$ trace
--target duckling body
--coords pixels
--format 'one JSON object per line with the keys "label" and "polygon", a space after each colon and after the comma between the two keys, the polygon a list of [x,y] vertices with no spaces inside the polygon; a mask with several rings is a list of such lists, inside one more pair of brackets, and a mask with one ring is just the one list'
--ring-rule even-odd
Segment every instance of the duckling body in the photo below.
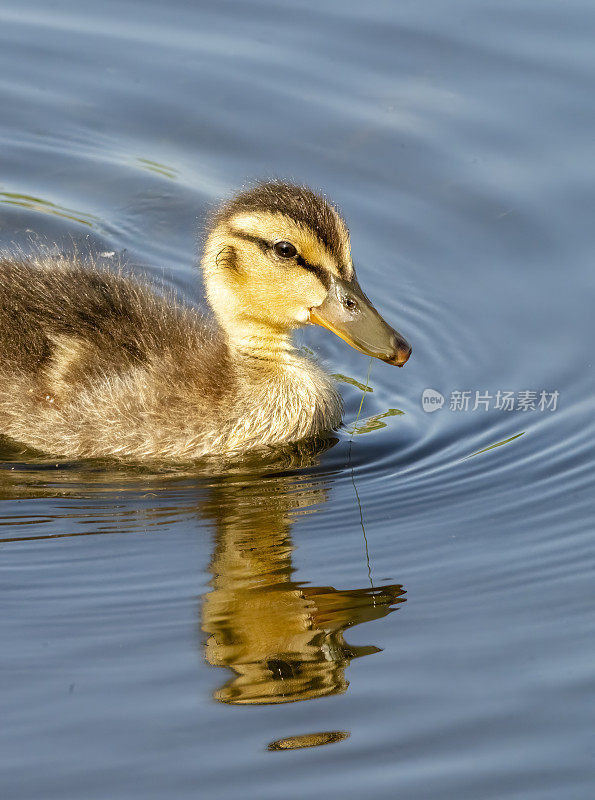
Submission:
{"label": "duckling body", "polygon": [[[210,319],[140,279],[62,258],[0,259],[0,433],[26,445],[51,454],[75,458],[98,457],[189,459],[296,441],[336,427],[341,421],[341,400],[330,378],[313,362],[296,351],[291,344],[291,330],[309,320],[312,307],[323,308],[329,292],[327,275],[340,258],[345,269],[351,258],[339,234],[345,231],[335,210],[308,190],[283,184],[266,184],[231,201],[218,213],[207,241],[203,263],[208,299],[215,315]],[[337,251],[333,256],[319,231],[283,211],[283,190],[293,202],[315,201],[335,228]],[[272,192],[275,202],[265,202]]]}

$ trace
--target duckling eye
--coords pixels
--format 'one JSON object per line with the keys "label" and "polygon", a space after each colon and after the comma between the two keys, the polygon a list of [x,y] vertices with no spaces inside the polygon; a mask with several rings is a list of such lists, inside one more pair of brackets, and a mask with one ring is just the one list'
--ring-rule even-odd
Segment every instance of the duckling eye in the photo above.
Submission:
{"label": "duckling eye", "polygon": [[297,254],[297,250],[295,246],[291,243],[287,241],[279,241],[274,244],[273,248],[276,254],[281,257],[287,259],[295,257]]}

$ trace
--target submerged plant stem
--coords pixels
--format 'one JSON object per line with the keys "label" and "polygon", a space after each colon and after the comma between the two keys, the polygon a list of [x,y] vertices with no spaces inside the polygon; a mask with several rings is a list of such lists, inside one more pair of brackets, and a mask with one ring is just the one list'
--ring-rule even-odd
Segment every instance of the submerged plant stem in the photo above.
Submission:
{"label": "submerged plant stem", "polygon": [[357,424],[360,417],[366,393],[369,389],[369,382],[373,360],[374,359],[370,358],[366,379],[365,385],[362,391],[362,396],[353,428],[350,441],[350,456],[351,454],[351,444],[353,440],[353,436],[357,430]]}
{"label": "submerged plant stem", "polygon": [[356,485],[354,471],[351,461],[351,451],[353,440],[353,436],[357,429],[357,423],[359,419],[363,405],[364,399],[368,390],[369,382],[373,359],[370,358],[366,379],[366,384],[362,391],[362,396],[355,422],[353,427],[349,444],[349,464],[351,472],[351,476],[360,515],[360,522],[363,534],[369,582],[372,588],[374,588],[371,569],[367,537],[366,535],[363,517],[363,513],[359,496]]}

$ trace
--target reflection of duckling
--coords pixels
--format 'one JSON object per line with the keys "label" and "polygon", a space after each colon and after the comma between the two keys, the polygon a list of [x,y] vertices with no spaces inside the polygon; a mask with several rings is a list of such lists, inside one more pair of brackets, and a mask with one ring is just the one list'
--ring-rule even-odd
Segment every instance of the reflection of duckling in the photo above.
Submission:
{"label": "reflection of duckling", "polygon": [[202,628],[209,634],[204,651],[209,664],[231,668],[236,675],[215,693],[216,700],[235,704],[285,703],[345,692],[348,685],[344,672],[353,658],[378,652],[376,646],[352,646],[345,642],[343,633],[347,627],[384,617],[405,597],[402,585],[387,585],[373,589],[337,590],[331,587],[311,587],[292,580],[290,527],[292,515],[325,500],[325,490],[317,483],[296,483],[294,476],[271,476],[247,482],[227,481],[214,486],[203,510],[217,520],[217,543],[211,567],[213,575],[212,590],[205,596],[202,609]]}
{"label": "reflection of duckling", "polygon": [[403,365],[411,353],[408,343],[385,323],[361,291],[352,265],[348,232],[337,211],[309,189],[272,182],[244,192],[223,206],[215,217],[206,242],[203,264],[208,299],[217,321],[210,328],[195,310],[159,295],[141,281],[61,258],[0,259],[0,432],[33,448],[70,457],[189,458],[299,440],[339,425],[341,401],[327,375],[290,346],[291,329],[312,322],[327,327],[355,347],[392,364]]}

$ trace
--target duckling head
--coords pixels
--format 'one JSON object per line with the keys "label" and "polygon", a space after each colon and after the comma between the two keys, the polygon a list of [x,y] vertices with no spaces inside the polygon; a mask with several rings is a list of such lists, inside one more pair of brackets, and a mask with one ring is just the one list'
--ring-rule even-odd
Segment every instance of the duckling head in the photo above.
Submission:
{"label": "duckling head", "polygon": [[262,183],[239,194],[221,207],[215,216],[206,242],[203,260],[207,298],[221,326],[231,341],[242,349],[263,348],[264,343],[285,342],[292,329],[311,323],[325,327],[362,352],[401,367],[409,357],[412,349],[404,337],[386,323],[363,292],[358,282],[352,261],[348,229],[337,210],[322,197],[305,187],[278,182]]}

